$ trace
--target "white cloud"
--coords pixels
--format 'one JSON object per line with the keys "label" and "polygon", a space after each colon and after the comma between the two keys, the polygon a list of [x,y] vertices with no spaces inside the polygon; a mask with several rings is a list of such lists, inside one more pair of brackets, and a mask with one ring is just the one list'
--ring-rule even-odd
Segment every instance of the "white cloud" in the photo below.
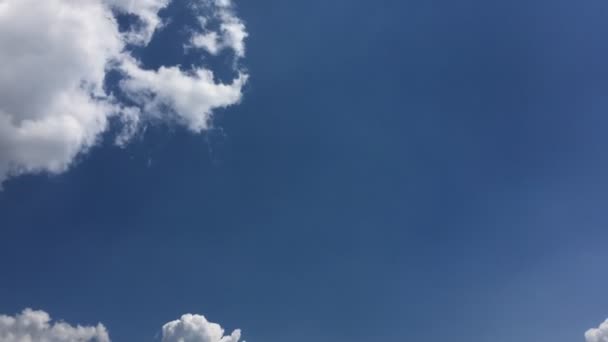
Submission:
{"label": "white cloud", "polygon": [[162,329],[162,342],[239,342],[241,335],[241,331],[237,329],[228,336],[224,336],[224,330],[219,324],[208,322],[204,316],[200,315],[185,314],[179,319],[165,324]]}
{"label": "white cloud", "polygon": [[73,326],[63,322],[52,322],[50,317],[45,311],[34,311],[26,308],[22,313],[15,316],[10,316],[0,315],[0,341],[5,342],[109,342],[110,340],[106,328],[101,324],[94,326]]}
{"label": "white cloud", "polygon": [[122,109],[122,114],[120,118],[122,125],[122,129],[115,139],[116,145],[123,147],[125,147],[131,139],[137,132],[141,121],[141,110],[137,107],[127,107]]}
{"label": "white cloud", "polygon": [[231,105],[239,102],[241,98],[241,91],[249,76],[242,73],[230,84],[215,83],[212,70],[200,68],[187,73],[176,67],[162,67],[157,71],[146,70],[142,69],[133,61],[125,61],[122,68],[128,76],[121,82],[121,88],[137,103],[142,106],[145,112],[155,117],[168,118],[168,114],[175,120],[185,125],[192,131],[199,132],[207,128],[210,116],[214,109]]}
{"label": "white cloud", "polygon": [[118,110],[104,91],[103,86],[107,63],[120,53],[123,47],[116,24],[109,10],[97,1],[39,0],[5,0],[0,8],[0,46],[7,47],[0,49],[0,149],[0,182],[9,174],[17,174],[44,170],[55,173],[65,171],[76,155],[94,145],[99,134],[106,129],[108,117]]}
{"label": "white cloud", "polygon": [[169,4],[170,0],[105,0],[111,7],[120,12],[137,16],[141,22],[141,25],[137,28],[126,33],[125,39],[131,44],[146,45],[151,39],[155,31],[161,26],[162,22],[158,14],[161,9],[165,8]]}
{"label": "white cloud", "polygon": [[585,336],[586,342],[608,342],[608,320],[607,320],[601,324],[598,328],[589,329],[585,334]]}
{"label": "white cloud", "polygon": [[210,54],[216,54],[225,49],[232,49],[235,53],[237,57],[244,57],[245,53],[245,40],[248,36],[245,25],[234,13],[231,0],[215,0],[214,3],[216,8],[215,19],[219,21],[219,31],[207,30],[209,19],[208,17],[200,17],[199,21],[201,25],[202,32],[195,34],[191,39],[191,45],[200,48],[207,50]]}
{"label": "white cloud", "polygon": [[[0,49],[0,166],[0,185],[10,176],[40,172],[59,173],[68,169],[78,155],[86,152],[97,143],[112,117],[118,117],[123,124],[122,132],[116,138],[117,143],[124,146],[141,125],[151,118],[176,121],[197,132],[206,128],[213,110],[235,104],[240,101],[247,75],[235,68],[235,79],[226,85],[214,81],[213,71],[201,66],[187,71],[175,66],[164,67],[157,70],[147,70],[130,54],[129,49],[132,44],[146,45],[163,23],[158,14],[172,0],[0,0],[0,46],[8,48]],[[234,14],[231,1],[194,0],[201,3],[195,9],[200,20],[226,12],[225,24],[237,27],[225,29],[234,33],[221,32],[217,51],[229,43],[236,51],[244,51],[243,40],[246,36],[245,27]],[[121,83],[124,94],[139,106],[125,105],[104,90],[104,80],[109,70],[120,70],[124,78]],[[142,25],[128,32],[120,32],[114,12],[128,13],[139,17]]]}
{"label": "white cloud", "polygon": [[[0,315],[0,341],[5,342],[109,342],[110,338],[106,329],[101,323],[96,326],[73,326],[64,322],[52,322],[49,314],[43,311],[35,311],[27,309],[20,314],[13,316]],[[241,330],[234,330],[230,335],[224,336],[224,330],[219,324],[210,322],[202,315],[185,314],[180,319],[166,323],[162,328],[162,342],[239,342],[241,335]]]}
{"label": "white cloud", "polygon": [[194,35],[191,39],[192,46],[200,48],[207,50],[210,54],[216,55],[223,47],[220,41],[220,37],[217,32],[211,31],[213,32],[209,32],[201,33]]}

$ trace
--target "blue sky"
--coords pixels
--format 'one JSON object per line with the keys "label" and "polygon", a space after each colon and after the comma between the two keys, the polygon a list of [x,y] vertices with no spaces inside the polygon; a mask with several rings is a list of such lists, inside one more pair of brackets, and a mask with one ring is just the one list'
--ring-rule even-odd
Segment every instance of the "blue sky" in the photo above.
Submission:
{"label": "blue sky", "polygon": [[[156,33],[148,45],[133,52],[146,68],[193,63],[201,58],[228,81],[240,70],[250,75],[239,103],[213,110],[213,124],[197,133],[178,123],[152,120],[124,147],[114,145],[112,128],[63,172],[51,175],[30,172],[5,180],[0,197],[1,239],[0,312],[11,316],[25,308],[45,310],[55,318],[75,324],[105,324],[113,341],[151,341],[159,338],[160,326],[189,312],[203,314],[230,330],[240,328],[249,342],[418,341],[567,342],[584,340],[584,333],[608,317],[607,279],[605,275],[608,192],[607,120],[608,96],[607,2],[596,0],[436,1],[268,0],[235,2],[235,12],[247,26],[246,53],[234,70],[232,52],[210,57],[199,51],[182,54],[189,8],[177,1],[159,13],[171,22]],[[110,77],[106,86],[117,89]]]}

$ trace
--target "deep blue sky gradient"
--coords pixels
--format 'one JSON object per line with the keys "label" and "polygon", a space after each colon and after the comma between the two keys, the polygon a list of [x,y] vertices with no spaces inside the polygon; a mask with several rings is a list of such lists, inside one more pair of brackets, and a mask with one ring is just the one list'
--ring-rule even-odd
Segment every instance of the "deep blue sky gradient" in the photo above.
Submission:
{"label": "deep blue sky gradient", "polygon": [[[105,323],[114,341],[153,341],[162,324],[186,312],[201,313],[230,329],[243,328],[247,342],[417,341],[494,342],[583,341],[582,334],[608,316],[606,264],[608,229],[608,116],[608,2],[597,0],[434,1],[265,0],[237,2],[239,14],[248,25],[247,57],[244,62],[252,76],[242,104],[217,113],[212,131],[196,136],[179,127],[154,125],[125,149],[114,147],[109,139],[81,159],[69,172],[58,176],[25,176],[9,181],[0,195],[1,238],[0,313],[15,313],[26,307],[43,309],[71,323]],[[197,56],[182,57],[179,38],[186,34],[170,24],[141,55],[147,66],[192,62]],[[179,20],[180,3],[167,10]]]}

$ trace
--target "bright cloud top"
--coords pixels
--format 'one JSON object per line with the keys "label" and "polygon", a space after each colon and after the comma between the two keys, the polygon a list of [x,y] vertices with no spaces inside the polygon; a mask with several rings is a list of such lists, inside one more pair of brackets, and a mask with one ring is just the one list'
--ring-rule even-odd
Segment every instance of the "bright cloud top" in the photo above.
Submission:
{"label": "bright cloud top", "polygon": [[608,342],[608,320],[607,320],[601,324],[598,328],[589,329],[585,334],[585,336],[586,342]]}
{"label": "bright cloud top", "polygon": [[[129,52],[132,46],[145,47],[165,23],[159,14],[172,0],[0,0],[0,46],[7,47],[0,50],[0,133],[0,184],[11,176],[41,172],[59,173],[67,170],[76,157],[94,146],[108,128],[110,119],[116,117],[124,126],[116,141],[121,144],[128,142],[130,136],[150,118],[176,122],[196,132],[207,129],[213,110],[237,104],[241,99],[243,86],[247,83],[248,75],[235,66],[235,79],[225,84],[215,80],[213,70],[200,66],[185,71],[176,65],[149,71]],[[189,46],[214,55],[223,50],[231,50],[236,62],[244,56],[244,41],[247,36],[244,23],[235,15],[233,3],[229,0],[193,0],[192,8],[201,26],[195,28]],[[129,100],[129,105],[123,104],[104,88],[105,75],[111,70],[117,70],[122,76],[119,89]],[[127,31],[120,31],[117,19],[118,14],[128,14],[138,19]],[[215,22],[214,30],[207,23]]]}
{"label": "bright cloud top", "polygon": [[[49,314],[43,311],[35,311],[27,309],[20,314],[13,316],[0,315],[0,341],[7,342],[110,342],[110,337],[105,327],[101,324],[94,326],[73,326],[64,322],[52,322]],[[224,330],[219,324],[208,322],[204,316],[199,315],[185,314],[180,319],[165,324],[162,328],[162,342],[239,342],[241,334],[240,330],[236,330],[229,336],[224,336]]]}
{"label": "bright cloud top", "polygon": [[237,329],[228,336],[224,336],[224,330],[219,324],[208,322],[204,316],[200,315],[185,314],[179,319],[165,324],[162,329],[162,342],[239,342],[241,335],[241,331]]}

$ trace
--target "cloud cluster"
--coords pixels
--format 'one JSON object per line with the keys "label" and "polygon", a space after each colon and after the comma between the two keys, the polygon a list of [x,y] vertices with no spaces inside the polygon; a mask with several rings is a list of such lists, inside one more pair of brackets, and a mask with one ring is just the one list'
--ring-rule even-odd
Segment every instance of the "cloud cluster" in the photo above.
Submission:
{"label": "cloud cluster", "polygon": [[[218,21],[215,30],[202,26],[193,34],[192,41],[201,41],[197,37],[202,34],[214,36],[213,43],[192,43],[213,55],[224,48],[234,51],[235,78],[226,84],[215,81],[213,70],[200,66],[185,71],[176,65],[153,70],[146,69],[130,52],[133,47],[145,47],[164,24],[159,12],[170,4],[171,0],[0,0],[0,47],[0,85],[0,184],[11,176],[40,172],[59,173],[68,169],[76,157],[94,146],[107,129],[112,118],[116,118],[125,126],[115,141],[124,145],[133,133],[150,118],[177,122],[196,132],[206,129],[213,110],[239,103],[248,75],[236,67],[238,59],[244,56],[244,41],[247,36],[244,23],[236,17],[231,0],[193,0],[193,9],[199,23]],[[113,69],[121,75],[120,90],[124,96],[116,97],[104,88],[106,74]],[[128,29],[121,31],[118,19],[119,14],[127,14],[136,19]],[[122,103],[116,98],[128,98],[128,104]]]}
{"label": "cloud cluster", "polygon": [[[20,314],[13,316],[0,315],[0,341],[5,342],[110,342],[109,334],[102,324],[95,326],[73,326],[63,322],[52,322],[49,314],[43,311],[35,311],[27,309]],[[163,342],[239,342],[241,334],[240,330],[235,330],[230,336],[224,336],[224,330],[219,324],[208,322],[204,316],[198,315],[186,314],[179,319],[165,324],[162,328],[162,334],[161,338]]]}
{"label": "cloud cluster", "polygon": [[96,326],[77,326],[75,327],[63,322],[52,323],[49,315],[43,311],[35,311],[28,309],[13,317],[11,316],[0,315],[0,341],[5,342],[106,342],[110,341],[106,328],[100,324]]}
{"label": "cloud cluster", "polygon": [[585,336],[586,342],[608,342],[608,320],[607,320],[601,324],[598,328],[589,329],[585,334]]}

